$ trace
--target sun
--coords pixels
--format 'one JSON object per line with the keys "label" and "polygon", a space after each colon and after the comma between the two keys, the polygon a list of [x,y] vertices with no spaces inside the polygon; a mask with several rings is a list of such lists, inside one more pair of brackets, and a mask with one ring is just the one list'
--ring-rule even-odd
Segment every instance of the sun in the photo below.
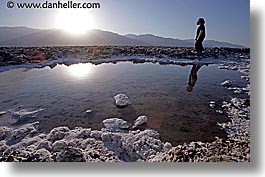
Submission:
{"label": "sun", "polygon": [[91,15],[87,10],[71,10],[67,9],[69,10],[63,10],[58,12],[56,19],[56,27],[57,29],[61,29],[69,33],[77,35],[84,34],[90,30],[95,28],[95,24]]}

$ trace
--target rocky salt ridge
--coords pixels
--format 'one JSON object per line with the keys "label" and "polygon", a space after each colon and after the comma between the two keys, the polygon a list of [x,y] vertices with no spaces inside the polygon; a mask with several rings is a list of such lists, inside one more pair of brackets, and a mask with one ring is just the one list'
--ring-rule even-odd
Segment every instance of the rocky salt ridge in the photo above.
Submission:
{"label": "rocky salt ridge", "polygon": [[137,63],[150,62],[154,63],[167,64],[190,65],[191,64],[218,64],[223,62],[223,60],[238,59],[250,59],[250,49],[246,48],[239,49],[225,48],[207,48],[204,54],[198,55],[194,50],[194,48],[174,47],[162,47],[140,46],[68,46],[66,47],[0,47],[0,72],[16,68],[41,68],[47,66],[52,68],[56,66],[56,64],[63,64],[68,65],[80,63],[80,62],[85,63],[99,64],[106,63],[115,63],[121,61],[131,61]]}
{"label": "rocky salt ridge", "polygon": [[[52,162],[116,162],[123,161],[127,162],[144,161],[151,157],[156,155],[160,152],[164,152],[170,150],[172,146],[168,143],[161,143],[159,134],[156,131],[151,129],[137,130],[130,130],[126,121],[116,118],[112,118],[103,121],[105,128],[98,130],[94,130],[78,127],[72,130],[67,127],[58,127],[53,129],[47,134],[39,133],[38,128],[39,123],[38,122],[27,124],[17,128],[0,127],[0,161],[14,161],[21,162],[25,161]],[[141,121],[143,117],[139,117],[134,124],[134,128],[145,123]]]}
{"label": "rocky salt ridge", "polygon": [[[76,161],[97,162],[102,161],[106,162],[125,161],[171,162],[214,162],[225,161],[250,162],[250,156],[250,86],[249,81],[250,59],[249,49],[221,49],[215,48],[206,50],[206,53],[201,56],[193,53],[191,48],[137,47],[71,47],[55,48],[48,48],[55,51],[55,58],[41,61],[36,60],[28,65],[28,59],[25,59],[25,64],[7,63],[3,63],[2,53],[0,51],[2,71],[19,66],[41,67],[46,66],[54,67],[57,63],[69,65],[80,62],[90,62],[95,64],[99,64],[107,62],[128,61],[132,61],[137,63],[150,62],[164,64],[179,64],[183,65],[192,64],[208,64],[212,63],[219,64],[219,69],[226,69],[242,72],[242,78],[249,83],[244,88],[234,87],[232,81],[226,88],[238,94],[246,93],[249,97],[244,99],[238,98],[233,98],[229,101],[224,101],[222,106],[224,111],[229,117],[231,121],[227,123],[217,123],[221,128],[225,129],[228,134],[228,140],[223,140],[218,138],[213,142],[193,142],[172,147],[170,143],[164,143],[160,141],[159,135],[156,131],[148,129],[135,130],[135,127],[131,130],[124,128],[119,129],[110,127],[99,130],[95,130],[80,128],[74,130],[70,130],[66,127],[59,127],[54,129],[48,134],[40,134],[37,128],[39,123],[28,124],[18,128],[0,127],[0,154],[1,161]],[[86,50],[100,50],[96,57],[82,59],[80,53],[75,53],[76,57],[72,58],[66,58],[73,54],[78,48],[80,52],[86,53]],[[64,50],[67,52],[56,59],[56,52]],[[108,50],[111,55],[102,57],[100,52]],[[16,50],[5,48],[1,48],[1,50],[9,50],[13,52],[17,50],[23,50],[26,48],[16,48]],[[123,120],[116,121],[112,119],[117,125],[124,124]],[[215,102],[211,102],[212,108],[214,108]],[[142,123],[146,121],[146,119],[141,118]],[[35,50],[30,48],[29,53]],[[169,56],[175,51],[175,55]],[[72,51],[71,55],[66,53]]]}

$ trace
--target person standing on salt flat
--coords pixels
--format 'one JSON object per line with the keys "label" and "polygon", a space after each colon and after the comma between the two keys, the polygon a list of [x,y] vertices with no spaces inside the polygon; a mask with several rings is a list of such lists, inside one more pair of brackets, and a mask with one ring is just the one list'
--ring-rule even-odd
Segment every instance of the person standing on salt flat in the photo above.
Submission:
{"label": "person standing on salt flat", "polygon": [[197,21],[197,25],[199,25],[198,30],[197,28],[196,36],[195,40],[196,40],[195,44],[195,48],[196,52],[200,54],[200,52],[201,54],[203,50],[204,52],[203,42],[206,36],[205,23],[205,22],[204,18],[199,18]]}

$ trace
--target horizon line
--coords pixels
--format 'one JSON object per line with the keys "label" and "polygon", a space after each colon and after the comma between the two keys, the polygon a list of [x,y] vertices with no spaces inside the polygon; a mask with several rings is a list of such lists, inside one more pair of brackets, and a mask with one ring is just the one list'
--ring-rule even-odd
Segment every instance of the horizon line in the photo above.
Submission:
{"label": "horizon line", "polygon": [[[192,38],[180,38],[168,37],[160,35],[149,33],[131,33],[122,34],[118,32],[110,31],[97,28],[95,28],[87,31],[87,33],[91,31],[96,30],[106,32],[108,32],[120,35],[126,37],[126,35],[134,35],[138,36],[151,35],[156,37],[160,37],[166,39],[183,40],[181,41],[190,40],[195,40]],[[5,26],[0,26],[0,28],[25,28],[37,30],[59,30],[63,31],[63,29],[55,28],[40,28],[25,26],[11,26],[3,25]],[[204,41],[210,41],[221,42],[228,43],[234,45],[239,45],[246,48],[250,48],[250,45],[240,44],[232,42],[222,41],[217,40],[213,39],[207,39]]]}

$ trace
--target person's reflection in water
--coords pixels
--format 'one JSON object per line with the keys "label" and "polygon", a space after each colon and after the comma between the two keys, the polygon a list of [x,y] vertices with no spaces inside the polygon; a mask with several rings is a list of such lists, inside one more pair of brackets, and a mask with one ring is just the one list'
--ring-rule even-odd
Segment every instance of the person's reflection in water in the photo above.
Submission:
{"label": "person's reflection in water", "polygon": [[189,78],[188,86],[186,90],[188,91],[186,92],[192,92],[194,87],[196,83],[198,78],[197,74],[200,69],[201,69],[202,65],[201,65],[195,64],[197,65],[193,65],[193,66],[190,73]]}

